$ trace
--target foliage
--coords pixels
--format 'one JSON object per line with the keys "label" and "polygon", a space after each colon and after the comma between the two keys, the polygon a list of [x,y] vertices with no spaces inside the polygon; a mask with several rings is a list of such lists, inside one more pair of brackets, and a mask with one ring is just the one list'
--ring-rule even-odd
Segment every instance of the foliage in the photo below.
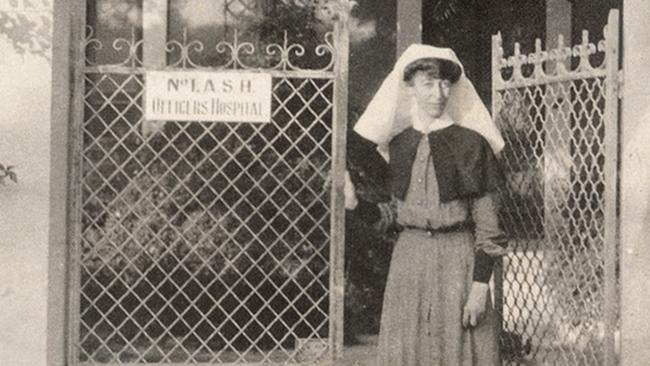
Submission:
{"label": "foliage", "polygon": [[384,288],[388,271],[394,237],[384,236],[350,213],[346,219],[346,258],[345,275],[346,279],[345,306],[345,322],[344,326],[345,343],[352,344],[356,342],[355,336],[362,334],[377,334],[379,331]]}
{"label": "foliage", "polygon": [[5,185],[6,183],[6,179],[8,178],[15,183],[18,183],[17,174],[16,174],[14,169],[15,167],[10,165],[6,166],[0,163],[0,185]]}
{"label": "foliage", "polygon": [[[35,17],[16,11],[0,10],[0,38],[4,37],[10,44],[16,53],[20,55],[31,54],[42,57],[49,61],[50,56],[51,40],[51,17],[44,13],[40,13]],[[17,175],[13,166],[6,166],[0,163],[0,185],[5,185],[7,178],[16,183],[18,183]],[[43,5],[49,6],[48,0],[43,0]],[[15,5],[16,1],[10,1],[10,5]]]}
{"label": "foliage", "polygon": [[313,3],[273,2],[266,7],[264,12],[243,18],[242,22],[244,30],[243,34],[250,39],[256,39],[258,49],[271,51],[270,54],[260,52],[256,55],[249,55],[257,58],[257,64],[266,67],[277,64],[282,56],[275,48],[266,49],[270,45],[283,45],[286,33],[290,45],[301,45],[301,49],[293,48],[287,56],[298,67],[314,69],[324,67],[329,61],[329,54],[325,57],[319,56],[315,53],[316,48],[325,42],[324,35],[332,27],[321,21],[318,16],[318,5]]}
{"label": "foliage", "polygon": [[49,60],[51,47],[51,32],[52,24],[51,15],[46,13],[36,14],[35,16],[15,11],[10,12],[0,10],[0,36],[4,36],[9,42],[15,51],[21,55],[32,54]]}
{"label": "foliage", "polygon": [[434,21],[439,22],[448,20],[455,14],[460,10],[461,6],[466,5],[463,3],[473,2],[473,0],[434,0],[432,6],[431,16]]}
{"label": "foliage", "polygon": [[521,363],[525,364],[525,360],[531,355],[532,345],[530,339],[518,333],[504,330],[501,330],[499,339],[501,356],[504,361],[512,363]]}
{"label": "foliage", "polygon": [[279,2],[273,2],[266,6],[264,11],[253,16],[243,19],[243,23],[246,24],[247,31],[258,36],[262,39],[269,40],[280,40],[285,31],[298,39],[295,43],[300,43],[304,45],[303,39],[307,37],[314,36],[323,31],[323,26],[317,18],[317,7],[314,3],[302,4]]}
{"label": "foliage", "polygon": [[[345,339],[346,343],[354,343],[356,334],[377,334],[379,330],[384,289],[392,250],[396,237],[391,233],[381,233],[352,213],[348,213],[346,223],[346,258]],[[348,137],[347,167],[358,195],[361,199],[371,202],[386,201],[390,196],[388,191],[387,168],[386,164],[376,151],[375,146],[362,139],[356,134],[351,133]]]}

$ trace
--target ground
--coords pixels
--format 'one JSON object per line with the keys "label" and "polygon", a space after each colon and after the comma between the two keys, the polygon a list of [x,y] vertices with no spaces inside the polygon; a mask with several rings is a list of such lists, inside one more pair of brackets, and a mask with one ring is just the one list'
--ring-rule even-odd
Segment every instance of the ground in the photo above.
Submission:
{"label": "ground", "polygon": [[374,366],[377,343],[377,336],[358,336],[357,338],[358,344],[350,346],[346,346],[344,349],[342,362],[336,365],[339,366]]}

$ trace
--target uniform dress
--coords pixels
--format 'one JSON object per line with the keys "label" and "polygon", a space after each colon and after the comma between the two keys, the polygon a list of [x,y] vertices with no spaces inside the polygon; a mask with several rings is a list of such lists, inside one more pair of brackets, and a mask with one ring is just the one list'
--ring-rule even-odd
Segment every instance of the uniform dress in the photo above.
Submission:
{"label": "uniform dress", "polygon": [[487,193],[479,197],[441,202],[439,195],[439,188],[428,137],[423,134],[417,148],[407,192],[403,200],[394,200],[391,204],[398,226],[402,228],[393,252],[384,297],[378,351],[378,366],[466,366],[477,365],[484,366],[499,365],[498,340],[498,326],[496,315],[488,296],[486,312],[475,328],[467,329],[462,326],[462,312],[472,283],[476,278],[474,263],[477,250],[481,250],[493,258],[505,254],[505,240],[498,224],[495,198],[493,193]]}

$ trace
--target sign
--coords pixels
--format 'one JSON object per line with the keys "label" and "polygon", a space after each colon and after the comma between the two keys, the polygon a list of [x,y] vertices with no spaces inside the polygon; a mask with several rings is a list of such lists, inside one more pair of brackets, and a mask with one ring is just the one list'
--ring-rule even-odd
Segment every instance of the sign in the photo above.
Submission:
{"label": "sign", "polygon": [[271,115],[272,79],[270,74],[258,73],[183,71],[148,71],[146,75],[145,100],[145,120],[201,121],[256,122],[271,122]]}

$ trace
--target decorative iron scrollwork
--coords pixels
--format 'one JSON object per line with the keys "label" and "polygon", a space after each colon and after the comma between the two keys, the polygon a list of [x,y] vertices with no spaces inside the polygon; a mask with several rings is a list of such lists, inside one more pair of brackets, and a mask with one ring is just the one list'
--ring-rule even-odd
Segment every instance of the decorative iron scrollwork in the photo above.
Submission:
{"label": "decorative iron scrollwork", "polygon": [[[130,38],[124,38],[122,37],[114,39],[112,43],[112,50],[118,53],[126,53],[126,56],[123,61],[110,64],[112,66],[139,67],[142,63],[141,51],[143,44],[143,40],[137,36],[135,27],[131,31]],[[83,53],[85,56],[86,65],[91,66],[103,66],[107,64],[97,62],[91,57],[89,57],[89,47],[96,53],[104,48],[103,42],[95,37],[95,30],[90,26],[86,26],[86,33],[83,45]]]}
{"label": "decorative iron scrollwork", "polygon": [[202,42],[196,40],[188,41],[187,33],[187,29],[184,29],[183,33],[182,42],[174,40],[167,42],[166,49],[167,53],[172,53],[176,48],[180,52],[180,56],[178,60],[169,63],[168,65],[171,67],[176,67],[187,68],[192,67],[196,68],[200,67],[191,60],[190,56],[190,52],[194,52],[201,53],[205,48]]}
{"label": "decorative iron scrollwork", "polygon": [[[305,60],[308,50],[303,44],[290,42],[288,31],[283,32],[282,41],[266,44],[259,47],[253,41],[242,41],[238,30],[234,32],[231,41],[222,40],[212,49],[208,49],[202,41],[189,39],[187,29],[183,30],[182,37],[178,40],[171,40],[166,43],[165,49],[169,57],[167,64],[167,68],[194,69],[279,70],[284,71],[333,71],[336,55],[334,36],[332,31],[324,33],[322,42],[315,45],[312,50],[314,58],[310,60]],[[112,49],[120,54],[127,53],[123,61],[109,64],[98,62],[89,56],[88,50],[98,51],[104,48],[102,41],[96,37],[93,27],[87,26],[86,36],[84,40],[83,49],[86,56],[86,65],[91,67],[100,66],[130,67],[134,68],[142,65],[141,49],[144,41],[138,38],[134,28],[131,33],[131,38],[117,38],[112,43]],[[206,56],[208,52],[222,56],[218,65],[209,65],[203,64],[197,60],[201,55]]]}

